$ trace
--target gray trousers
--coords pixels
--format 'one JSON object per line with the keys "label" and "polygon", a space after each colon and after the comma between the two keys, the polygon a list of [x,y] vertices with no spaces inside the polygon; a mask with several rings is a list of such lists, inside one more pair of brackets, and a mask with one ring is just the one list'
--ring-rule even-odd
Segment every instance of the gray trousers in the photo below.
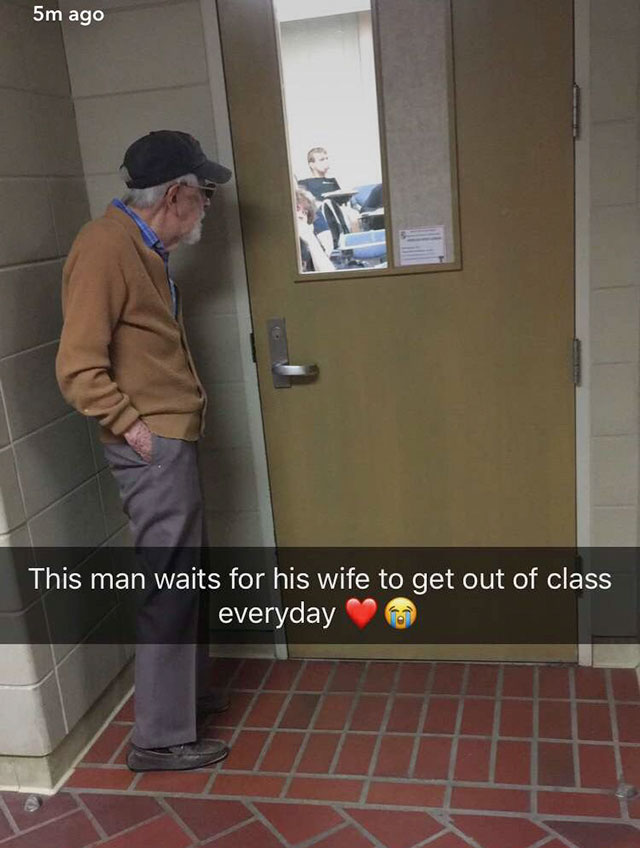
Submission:
{"label": "gray trousers", "polygon": [[193,560],[207,544],[196,443],[152,435],[152,461],[148,464],[127,444],[104,445],[106,458],[118,484],[124,511],[128,518],[137,552],[137,566],[147,572],[147,591],[143,594],[136,616],[137,644],[135,662],[135,724],[131,742],[140,747],[157,748],[196,741],[196,703],[198,695],[206,694],[208,686],[208,663],[206,594],[196,590],[168,591],[156,590],[153,572],[190,571],[201,562]]}

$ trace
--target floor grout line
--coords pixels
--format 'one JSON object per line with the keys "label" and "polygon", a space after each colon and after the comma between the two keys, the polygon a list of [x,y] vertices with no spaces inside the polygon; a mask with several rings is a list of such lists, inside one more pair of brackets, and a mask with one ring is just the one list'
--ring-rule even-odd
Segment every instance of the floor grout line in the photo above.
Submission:
{"label": "floor grout line", "polygon": [[[572,786],[529,785],[504,783],[492,784],[480,781],[474,781],[454,780],[451,784],[455,787],[475,789],[495,789],[523,793],[532,788],[538,791],[560,794],[577,794],[584,797],[593,796],[612,795],[605,788],[585,788],[578,790]],[[445,786],[450,785],[448,779],[403,778],[395,776],[373,775],[372,782],[387,782],[391,780],[399,785],[416,786]],[[295,777],[313,778],[322,781],[352,781],[356,779],[364,780],[367,775],[354,773],[344,774],[332,774],[313,772],[297,772]],[[113,792],[128,792],[132,791],[130,787],[125,790],[108,789],[77,786],[65,791],[103,791],[109,794]],[[231,769],[224,773],[248,777],[257,775],[252,769]],[[291,773],[287,771],[262,771],[258,775],[268,777],[286,777]],[[204,790],[199,793],[184,793],[178,792],[164,794],[178,794],[201,795],[206,794]],[[148,790],[140,790],[141,795]],[[199,773],[196,769],[191,773]],[[214,768],[214,774],[219,773]]]}
{"label": "floor grout line", "polygon": [[[16,835],[21,837],[26,834],[32,833],[45,826],[59,822],[69,818],[80,811],[85,811],[78,807],[47,820],[22,829],[19,828],[13,817],[10,813],[10,824],[15,827],[16,831],[14,835],[4,838],[0,841],[0,845],[14,839]],[[37,818],[37,810],[33,815]],[[23,797],[28,798],[27,793]]]}
{"label": "floor grout line", "polygon": [[198,844],[200,841],[196,835],[187,824],[171,806],[164,796],[156,797],[157,802],[164,811],[182,830],[186,832],[194,844]]}
{"label": "floor grout line", "polygon": [[412,846],[412,848],[426,848],[450,833],[449,828],[445,826],[442,830],[437,833],[418,843]]}
{"label": "floor grout line", "polygon": [[417,728],[416,730],[413,748],[409,764],[408,773],[409,777],[413,777],[417,760],[419,754],[421,735],[426,719],[431,699],[431,694],[435,677],[435,673],[436,663],[431,663],[427,676],[423,698],[423,703],[419,715]]}
{"label": "floor grout line", "polygon": [[[334,776],[348,733],[354,732],[349,729],[354,715],[359,704],[370,663],[366,662],[361,672],[355,688],[352,693],[347,693],[353,695],[353,700],[344,722],[344,727],[340,733],[340,737],[329,768],[329,774]],[[336,777],[342,777],[342,775],[336,775]]]}
{"label": "floor grout line", "polygon": [[577,848],[577,846],[565,837],[556,832],[552,827],[542,820],[537,820],[535,823],[549,834],[549,839],[551,842],[555,839],[560,842],[568,848]]}
{"label": "floor grout line", "polygon": [[528,848],[543,848],[548,845],[553,841],[553,838],[547,835],[546,835]]}
{"label": "floor grout line", "polygon": [[[454,788],[493,789],[523,793],[531,789],[542,792],[560,794],[577,794],[584,797],[593,796],[611,795],[610,791],[602,787],[589,787],[578,790],[573,786],[557,786],[544,784],[492,783],[481,781],[452,780],[451,784]],[[391,780],[399,785],[414,786],[448,786],[451,782],[445,778],[414,778],[386,775],[372,775],[372,782],[387,782]],[[295,777],[313,778],[322,781],[341,781],[365,780],[367,776],[361,773],[330,774],[326,773],[297,771]],[[292,771],[262,771],[258,773],[251,769],[227,769],[224,774],[249,777],[257,775],[274,778],[287,778]],[[76,786],[63,791],[103,791],[108,793],[123,791],[144,794],[147,790],[134,790],[131,786],[124,790],[86,786]],[[177,792],[168,794],[183,794],[206,795],[206,789],[199,793],[185,793]],[[214,775],[219,774],[218,770],[214,768]],[[120,766],[119,770],[124,771],[126,767]]]}
{"label": "floor grout line", "polygon": [[360,798],[361,803],[364,803],[368,795],[370,789],[372,777],[374,776],[378,761],[380,751],[395,699],[395,694],[399,680],[402,665],[398,661],[394,674],[390,689],[392,694],[388,698],[379,728],[369,765],[369,769],[365,778]]}
{"label": "floor grout line", "polygon": [[[620,783],[624,781],[624,772],[621,754],[619,746],[619,730],[616,706],[614,698],[612,678],[610,669],[605,669],[605,676],[609,705],[609,709],[612,732],[612,736],[617,778]],[[619,798],[622,818],[626,821],[630,820],[628,798]]]}
{"label": "floor grout line", "polygon": [[538,745],[540,716],[539,699],[540,682],[538,668],[534,668],[533,681],[533,702],[532,725],[532,737],[530,749],[530,782],[531,786],[530,799],[530,806],[532,814],[537,814],[538,808],[537,802],[538,800],[536,787],[538,786],[539,777]]}
{"label": "floor grout line", "polygon": [[[604,705],[608,704],[608,698],[577,698],[573,699],[578,703],[583,704]],[[514,695],[502,695],[502,701],[527,702],[532,701],[532,696]],[[571,697],[540,696],[539,700],[543,702],[559,702],[568,703],[572,701]],[[486,701],[495,700],[495,695],[477,694],[471,693],[466,696],[473,700]],[[437,693],[431,693],[434,699],[447,699],[456,696],[449,693]],[[635,706],[640,706],[640,700],[622,700],[616,699],[617,703]],[[280,693],[288,691],[287,689],[269,688],[260,689],[265,693]],[[397,694],[406,697],[421,697],[421,693],[398,691]],[[384,690],[370,690],[365,694],[389,694],[389,689]],[[253,692],[254,688],[237,688],[233,690],[238,693],[248,693]],[[311,690],[299,689],[296,694],[317,694],[317,690]],[[350,694],[339,690],[333,690],[328,694]],[[436,660],[432,665],[436,668],[438,664]],[[502,665],[500,671],[505,670]],[[313,662],[321,660],[309,660]]]}
{"label": "floor grout line", "polygon": [[295,848],[312,848],[312,846],[317,845],[321,840],[323,841],[328,837],[332,836],[347,828],[350,823],[350,820],[344,819],[344,820],[330,829],[307,840],[301,843],[296,844]]}
{"label": "floor grout line", "polygon": [[465,833],[451,821],[449,821],[448,826],[451,832],[457,836],[462,839],[472,848],[485,848],[483,846],[471,837]]}
{"label": "floor grout line", "polygon": [[112,754],[107,764],[105,764],[109,766],[114,765],[123,765],[116,762],[117,758],[128,745],[131,739],[133,732],[133,724],[132,729],[128,732]]}
{"label": "floor grout line", "polygon": [[[143,822],[138,822],[135,824],[122,830],[110,837],[107,836],[106,839],[113,839],[116,834],[118,838],[125,836],[133,832],[140,827],[144,825],[148,824],[153,821],[159,820],[165,814],[162,812],[160,812]],[[154,799],[160,803],[159,798]],[[101,844],[99,841],[97,844]]]}
{"label": "floor grout line", "polygon": [[[284,798],[289,791],[292,782],[297,773],[298,767],[303,757],[312,734],[312,730],[316,720],[321,711],[325,701],[325,697],[336,674],[339,666],[339,662],[334,662],[332,669],[319,696],[318,701],[312,715],[307,728],[304,732],[304,737],[292,764],[289,775],[280,794]],[[306,660],[302,668],[306,668],[307,662]]]}
{"label": "floor grout line", "polygon": [[292,699],[294,693],[296,693],[296,684],[302,676],[307,666],[307,661],[304,661],[301,665],[296,674],[288,691],[288,695],[283,702],[281,709],[271,730],[268,734],[260,753],[253,767],[254,771],[258,772],[269,748],[275,736],[279,729],[279,721],[284,715]]}
{"label": "floor grout line", "polygon": [[349,818],[349,824],[356,829],[362,834],[378,848],[388,848],[381,842],[356,819],[350,816],[348,810],[344,812]]}
{"label": "floor grout line", "polygon": [[[259,686],[247,704],[239,720],[237,725],[233,730],[228,744],[229,749],[233,745],[245,726],[246,720],[259,696],[261,690]],[[220,773],[220,768],[213,770],[203,790],[203,794],[208,795],[212,792],[212,788],[216,778]],[[230,689],[234,679],[240,674],[240,670],[245,667],[249,659],[244,659],[236,668],[230,679]],[[270,673],[275,661],[272,660],[264,674],[261,682],[263,683],[266,678],[267,673]]]}
{"label": "floor grout line", "polygon": [[498,751],[498,741],[500,738],[500,727],[502,711],[502,695],[504,684],[504,667],[499,665],[494,696],[495,701],[494,714],[494,720],[492,732],[489,772],[489,782],[493,784],[495,781],[496,768]]}
{"label": "floor grout line", "polygon": [[107,833],[80,796],[78,791],[70,793],[72,798],[76,801],[79,809],[83,810],[85,814],[95,828],[103,841],[109,838]]}
{"label": "floor grout line", "polygon": [[466,690],[470,673],[470,667],[467,662],[464,667],[460,690],[458,696],[459,701],[454,732],[452,739],[448,772],[448,779],[443,802],[443,809],[448,815],[450,812],[450,808],[453,792],[453,788],[459,741],[466,695]]}
{"label": "floor grout line", "polygon": [[[409,731],[387,731],[387,736],[404,737],[437,738],[451,738],[454,733],[417,733]],[[106,763],[92,763],[84,762],[78,765],[79,768],[112,768],[119,769],[123,768],[123,764],[110,762]],[[612,740],[604,740],[581,739],[577,741],[592,747],[612,747]],[[573,739],[569,737],[539,737],[538,741],[545,742],[571,744]],[[328,728],[315,728],[309,731],[311,735],[330,734],[339,735],[345,731]],[[492,734],[466,733],[460,733],[461,738],[481,740],[492,740]],[[532,736],[499,736],[497,741],[531,742]],[[249,725],[242,728],[246,730],[269,732],[273,729],[273,725]],[[348,730],[349,735],[375,736],[378,731],[362,730]],[[640,749],[640,743],[620,741],[620,748]],[[278,732],[295,734],[302,731],[298,728],[278,728]],[[230,730],[231,726],[219,725],[218,730]],[[384,693],[363,693],[377,695]],[[123,724],[121,721],[114,724]],[[355,694],[353,693],[339,693],[343,694]],[[325,693],[330,695],[335,693]]]}
{"label": "floor grout line", "polygon": [[[293,798],[279,799],[272,796],[261,796],[255,795],[247,799],[247,803],[274,803],[295,805],[350,807],[358,809],[375,809],[383,811],[405,811],[410,812],[419,811],[426,812],[437,818],[443,816],[443,808],[414,805],[367,803],[308,798]],[[550,818],[555,821],[612,824],[627,824],[619,817],[587,816],[552,814],[539,814],[534,818],[530,812],[475,808],[456,808],[450,810],[453,815],[477,816],[534,820],[538,823]],[[243,797],[235,794],[222,794],[203,797],[203,793],[186,793],[148,790],[138,793],[138,797],[147,797],[156,798],[160,797],[208,800],[227,800],[243,803]],[[127,797],[131,797],[128,790],[106,790],[102,789],[81,789],[82,793]],[[640,827],[640,819],[633,819],[628,823],[637,828]],[[58,818],[65,818],[78,810],[74,810]]]}
{"label": "floor grout line", "polygon": [[0,794],[0,810],[5,816],[11,829],[13,830],[15,834],[19,834],[20,830],[17,825],[3,797],[2,791]]}
{"label": "floor grout line", "polygon": [[[313,848],[313,846],[318,845],[321,841],[325,841],[326,838],[339,833],[347,829],[352,822],[346,819],[332,828],[320,834],[316,835],[301,843],[295,845],[295,848]],[[286,845],[291,845],[287,841]]]}
{"label": "floor grout line", "polygon": [[195,845],[209,845],[212,839],[218,840],[219,839],[231,835],[236,832],[247,826],[256,820],[256,817],[249,808],[252,804],[249,802],[241,802],[246,806],[249,812],[249,817],[245,820],[229,827],[211,837],[207,837],[203,840],[195,839]]}
{"label": "floor grout line", "polygon": [[581,789],[580,758],[578,738],[579,738],[579,727],[577,703],[576,699],[577,685],[574,668],[569,668],[570,703],[571,729],[572,759],[573,757],[574,778],[576,789]]}
{"label": "floor grout line", "polygon": [[[267,817],[263,815],[253,802],[247,800],[246,805],[251,812],[255,820],[261,822],[266,829],[270,832],[280,841],[286,841],[282,835],[275,826],[271,823]],[[216,835],[216,839],[218,839],[220,835]]]}

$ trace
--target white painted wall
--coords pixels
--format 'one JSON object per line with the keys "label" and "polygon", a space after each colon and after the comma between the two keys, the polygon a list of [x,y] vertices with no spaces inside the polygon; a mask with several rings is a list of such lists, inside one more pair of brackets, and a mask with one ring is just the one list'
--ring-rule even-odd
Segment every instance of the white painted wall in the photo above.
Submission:
{"label": "white painted wall", "polygon": [[343,188],[381,182],[381,165],[371,18],[369,13],[354,13],[283,23],[280,29],[281,57],[291,160],[295,176],[299,179],[311,176],[307,162],[307,151],[314,147],[325,147],[329,153],[332,166],[328,176],[334,176]]}
{"label": "white painted wall", "polygon": [[371,0],[275,0],[275,8],[280,21],[298,20],[363,11],[371,11]]}

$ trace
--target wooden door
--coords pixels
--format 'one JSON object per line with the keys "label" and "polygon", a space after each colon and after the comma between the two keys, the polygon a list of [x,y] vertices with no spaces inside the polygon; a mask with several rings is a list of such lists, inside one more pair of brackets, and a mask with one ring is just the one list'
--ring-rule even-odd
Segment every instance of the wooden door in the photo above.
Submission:
{"label": "wooden door", "polygon": [[[303,278],[298,270],[276,27],[271,0],[218,0],[222,39],[277,540],[279,546],[334,546],[569,547],[575,544],[575,428],[571,354],[574,325],[572,80],[573,76],[573,22],[571,0],[453,0],[451,8],[460,250],[458,268],[409,272],[404,269]],[[267,322],[280,315],[286,319],[290,362],[318,363],[320,377],[282,389],[273,388]],[[459,647],[448,656],[575,659],[575,643],[562,646]],[[297,646],[297,654],[387,654],[385,650]],[[576,600],[565,594],[553,614],[566,617],[568,633],[575,633]],[[425,645],[410,655],[436,656],[445,649]]]}

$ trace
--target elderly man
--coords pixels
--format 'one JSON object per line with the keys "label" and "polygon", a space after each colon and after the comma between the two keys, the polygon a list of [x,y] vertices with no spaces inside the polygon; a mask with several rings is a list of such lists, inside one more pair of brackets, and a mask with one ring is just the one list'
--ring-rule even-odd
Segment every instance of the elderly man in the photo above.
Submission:
{"label": "elderly man", "polygon": [[87,224],[76,237],[63,271],[63,303],[64,323],[56,364],[57,377],[63,395],[78,411],[99,421],[106,458],[116,478],[137,549],[148,574],[148,585],[136,615],[137,641],[135,668],[135,725],[127,764],[134,771],[195,769],[221,760],[229,753],[223,742],[198,739],[198,718],[229,707],[225,693],[207,690],[207,650],[202,637],[207,623],[201,613],[202,597],[197,589],[178,592],[154,590],[153,572],[175,572],[194,565],[193,558],[207,544],[197,454],[197,441],[203,430],[206,398],[186,340],[179,291],[169,272],[168,255],[181,243],[193,244],[200,239],[203,218],[218,184],[228,182],[232,172],[207,158],[197,140],[184,132],[161,130],[140,138],[127,149],[121,171],[128,189],[122,200],[114,200],[102,217]]}

